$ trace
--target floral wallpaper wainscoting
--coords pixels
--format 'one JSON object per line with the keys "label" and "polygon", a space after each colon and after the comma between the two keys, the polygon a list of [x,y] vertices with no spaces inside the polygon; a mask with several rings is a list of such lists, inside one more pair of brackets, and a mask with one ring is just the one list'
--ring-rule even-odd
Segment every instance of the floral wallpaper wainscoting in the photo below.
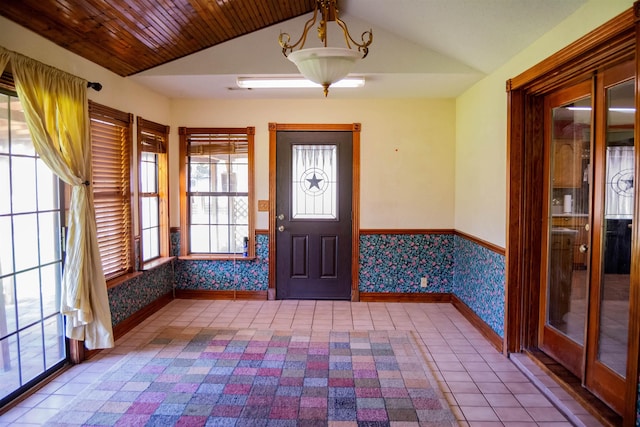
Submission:
{"label": "floral wallpaper wainscoting", "polygon": [[[360,239],[359,292],[420,293],[452,293],[454,261],[453,234],[361,234]],[[424,276],[427,280],[427,287],[421,287],[421,280]]]}
{"label": "floral wallpaper wainscoting", "polygon": [[[175,277],[176,289],[187,290],[218,290],[267,291],[268,287],[268,235],[256,234],[256,259],[246,260],[175,260]],[[180,242],[172,234],[172,245],[175,251]]]}
{"label": "floral wallpaper wainscoting", "polygon": [[114,326],[126,319],[153,302],[157,299],[173,291],[174,276],[172,263],[167,263],[153,269],[143,272],[143,274],[116,286],[108,289],[108,295],[112,318],[112,325]]}
{"label": "floral wallpaper wainscoting", "polygon": [[505,256],[461,236],[455,236],[455,265],[453,293],[470,308],[501,337],[504,337],[505,295]]}

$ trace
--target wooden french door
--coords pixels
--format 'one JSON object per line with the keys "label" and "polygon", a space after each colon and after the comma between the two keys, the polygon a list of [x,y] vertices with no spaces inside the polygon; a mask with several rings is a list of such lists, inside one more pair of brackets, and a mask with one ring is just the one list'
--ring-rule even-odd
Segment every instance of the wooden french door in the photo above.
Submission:
{"label": "wooden french door", "polygon": [[275,215],[276,239],[276,298],[281,299],[324,299],[351,300],[352,281],[352,131],[278,131],[276,138],[276,187],[277,191]]}
{"label": "wooden french door", "polygon": [[585,333],[585,320],[587,316],[587,298],[589,283],[590,221],[592,188],[589,170],[593,122],[592,118],[593,102],[591,80],[556,92],[545,98],[545,118],[550,119],[545,123],[547,140],[545,147],[547,151],[545,168],[547,180],[545,197],[547,214],[543,218],[543,238],[542,283],[539,337],[539,347],[560,362],[575,375],[581,377],[584,367]]}
{"label": "wooden french door", "polygon": [[538,336],[539,347],[582,380],[583,385],[620,414],[624,413],[629,327],[629,302],[632,232],[634,221],[635,144],[634,137],[635,107],[635,82],[634,65],[632,62],[602,70],[591,80],[555,92],[545,97],[545,206],[543,219],[542,276]]}

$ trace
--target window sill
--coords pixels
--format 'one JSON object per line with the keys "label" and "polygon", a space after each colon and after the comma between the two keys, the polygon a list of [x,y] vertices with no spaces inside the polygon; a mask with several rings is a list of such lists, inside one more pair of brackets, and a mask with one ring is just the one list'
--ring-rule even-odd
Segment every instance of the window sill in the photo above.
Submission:
{"label": "window sill", "polygon": [[144,273],[140,272],[135,272],[131,273],[125,274],[109,280],[107,280],[107,289],[108,289],[119,286],[121,284],[127,281],[142,275]]}
{"label": "window sill", "polygon": [[160,257],[147,262],[146,262],[142,264],[141,269],[143,271],[148,271],[154,269],[158,267],[166,264],[174,260],[176,258],[174,257]]}
{"label": "window sill", "polygon": [[254,256],[231,255],[223,254],[225,255],[207,254],[194,254],[190,255],[180,256],[177,258],[180,260],[203,261],[251,261],[257,258]]}

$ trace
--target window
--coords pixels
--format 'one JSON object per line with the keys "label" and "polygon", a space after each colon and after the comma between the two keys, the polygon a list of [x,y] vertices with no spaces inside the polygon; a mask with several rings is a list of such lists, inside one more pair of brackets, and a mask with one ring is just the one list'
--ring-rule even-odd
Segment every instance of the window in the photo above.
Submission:
{"label": "window", "polygon": [[255,129],[251,127],[245,128],[180,128],[181,222],[181,255],[231,257],[254,257],[253,192],[253,146]]}
{"label": "window", "polygon": [[66,362],[67,356],[64,333],[64,320],[59,310],[59,306],[63,261],[62,243],[64,218],[64,194],[60,181],[41,160],[35,151],[22,107],[13,88],[13,80],[6,72],[0,79],[0,408]]}
{"label": "window", "polygon": [[145,263],[169,256],[168,186],[167,159],[167,146],[169,127],[152,122],[139,117],[137,118],[139,173],[139,186],[140,242],[141,263],[143,268]]}
{"label": "window", "polygon": [[105,278],[109,280],[133,272],[133,250],[130,165],[132,137],[131,133],[132,115],[90,101],[89,108],[91,124],[92,164],[92,183],[97,225],[97,235]]}

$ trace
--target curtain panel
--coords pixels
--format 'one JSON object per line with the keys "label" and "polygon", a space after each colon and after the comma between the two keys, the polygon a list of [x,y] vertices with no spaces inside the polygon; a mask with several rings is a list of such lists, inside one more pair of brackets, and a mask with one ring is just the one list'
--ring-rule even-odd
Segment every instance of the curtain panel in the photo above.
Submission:
{"label": "curtain panel", "polygon": [[87,91],[87,81],[0,47],[0,74],[10,61],[19,100],[23,108],[35,149],[42,160],[55,174],[72,188],[67,225],[67,240],[61,296],[61,311],[66,317],[66,336],[83,342],[87,349],[111,348],[114,344],[111,317],[106,287],[96,235],[95,214],[91,186],[91,151]]}

